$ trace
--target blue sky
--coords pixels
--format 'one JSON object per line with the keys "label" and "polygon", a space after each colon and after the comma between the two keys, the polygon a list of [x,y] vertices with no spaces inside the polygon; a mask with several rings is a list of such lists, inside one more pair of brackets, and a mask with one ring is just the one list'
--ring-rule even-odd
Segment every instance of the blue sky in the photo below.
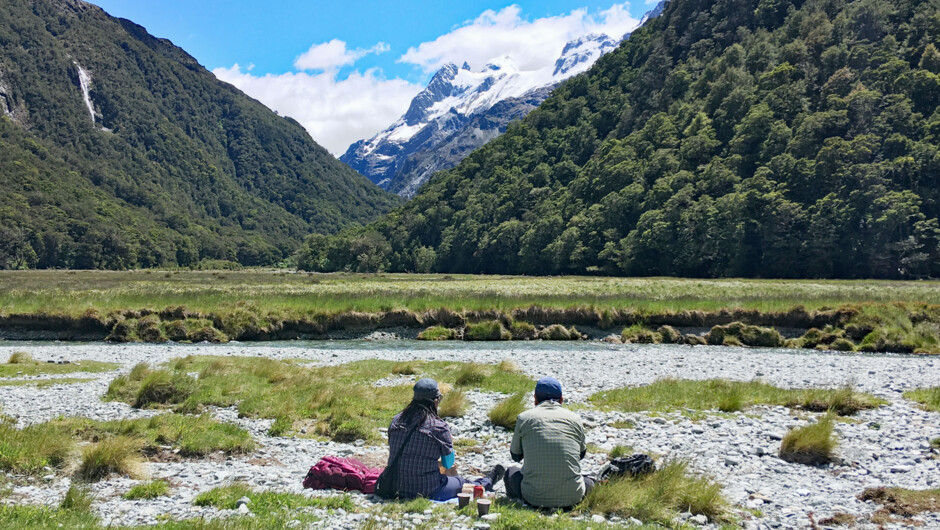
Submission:
{"label": "blue sky", "polygon": [[[90,0],[115,16],[131,19],[156,36],[169,39],[195,57],[204,66],[272,108],[300,120],[317,141],[338,155],[354,140],[371,136],[398,118],[432,73],[444,63],[468,61],[477,68],[491,55],[527,56],[523,61],[536,62],[531,43],[539,43],[546,60],[553,60],[566,38],[585,32],[621,32],[651,7],[642,0],[630,4],[612,1],[563,0],[517,1],[470,0],[459,2],[421,0],[405,1],[318,1],[288,0],[263,2],[242,0]],[[545,40],[557,36],[558,43]]]}

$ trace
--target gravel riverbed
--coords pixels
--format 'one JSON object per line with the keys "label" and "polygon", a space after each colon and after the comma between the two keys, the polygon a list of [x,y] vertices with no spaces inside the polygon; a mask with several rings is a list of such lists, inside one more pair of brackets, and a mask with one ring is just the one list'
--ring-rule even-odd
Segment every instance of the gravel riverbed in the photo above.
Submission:
{"label": "gravel riverbed", "polygon": [[[866,517],[879,507],[856,498],[866,487],[893,486],[915,489],[940,488],[940,461],[928,441],[940,436],[940,414],[923,411],[901,396],[912,388],[940,385],[940,358],[718,347],[615,345],[598,342],[427,343],[403,340],[210,345],[132,345],[0,342],[0,360],[17,351],[27,351],[40,360],[94,360],[121,363],[119,371],[100,374],[68,374],[93,381],[40,388],[35,386],[0,386],[0,403],[5,414],[16,417],[21,424],[41,422],[59,416],[83,416],[101,420],[147,416],[156,413],[100,400],[112,378],[141,361],[153,364],[188,355],[243,355],[334,364],[369,358],[400,360],[418,359],[490,362],[511,358],[530,376],[553,375],[563,382],[567,399],[576,405],[598,390],[650,383],[660,378],[760,380],[785,388],[832,387],[852,382],[858,390],[884,397],[890,405],[859,413],[849,422],[838,424],[840,464],[820,468],[784,462],[777,457],[781,437],[792,427],[814,421],[814,414],[797,414],[783,407],[754,407],[739,413],[656,414],[603,412],[587,408],[578,409],[586,421],[588,442],[606,450],[620,444],[665,458],[684,458],[720,482],[729,501],[758,515],[741,521],[746,528],[805,528],[826,517],[841,512]],[[239,479],[259,488],[300,493],[305,471],[324,455],[354,456],[377,466],[388,455],[385,447],[266,436],[270,421],[239,419],[232,408],[212,411],[219,419],[240,424],[253,434],[260,448],[242,457],[148,464],[152,478],[167,478],[173,487],[170,495],[149,501],[126,501],[119,496],[139,482],[118,477],[95,484],[96,506],[105,524],[149,524],[166,517],[176,518],[227,515],[219,510],[192,506],[195,494]],[[477,439],[484,452],[458,456],[459,469],[468,475],[508,461],[509,432],[488,423],[485,413],[502,397],[492,393],[469,392],[473,407],[466,417],[449,421],[455,438]],[[18,484],[6,502],[57,505],[71,482],[66,473],[52,474]],[[369,514],[321,512],[322,527],[354,528],[360,526]],[[940,529],[940,513],[915,516],[910,524]],[[604,453],[588,453],[585,468],[594,471],[606,461]],[[450,519],[440,525],[473,527],[477,521]],[[374,503],[368,496],[353,494],[354,502],[364,506]],[[618,421],[631,421],[636,427],[622,430],[610,425]],[[308,495],[335,495],[307,490]]]}

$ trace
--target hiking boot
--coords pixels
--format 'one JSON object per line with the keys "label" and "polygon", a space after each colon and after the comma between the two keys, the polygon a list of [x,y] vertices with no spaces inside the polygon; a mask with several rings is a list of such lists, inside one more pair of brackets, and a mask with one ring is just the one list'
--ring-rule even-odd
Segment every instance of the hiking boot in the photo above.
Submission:
{"label": "hiking boot", "polygon": [[504,477],[506,469],[502,464],[496,464],[485,477],[492,481],[493,488]]}

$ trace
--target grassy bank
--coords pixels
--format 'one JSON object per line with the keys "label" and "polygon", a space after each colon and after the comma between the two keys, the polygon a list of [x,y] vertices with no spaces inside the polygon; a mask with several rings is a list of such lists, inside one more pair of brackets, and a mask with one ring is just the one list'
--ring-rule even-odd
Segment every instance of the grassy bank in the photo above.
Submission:
{"label": "grassy bank", "polygon": [[532,380],[517,371],[512,363],[493,365],[438,361],[397,362],[380,360],[364,360],[337,366],[305,367],[295,363],[250,357],[191,356],[172,362],[169,367],[154,368],[140,364],[127,375],[116,378],[109,387],[105,399],[120,401],[142,408],[171,407],[180,412],[198,412],[209,406],[237,406],[241,415],[275,419],[269,434],[282,435],[295,433],[328,437],[339,441],[382,440],[377,429],[388,425],[392,417],[411,400],[411,385],[377,386],[368,384],[383,378],[406,374],[417,377],[433,377],[441,383],[457,389],[476,389],[507,393],[531,391]]}
{"label": "grassy bank", "polygon": [[[569,326],[596,327],[618,333],[625,328],[635,329],[622,337],[625,341],[652,342],[699,341],[678,335],[674,328],[714,328],[707,342],[715,344],[762,346],[766,345],[845,350],[920,352],[940,352],[940,282],[780,280],[572,277],[527,277],[382,274],[378,275],[290,273],[262,270],[218,272],[106,271],[0,271],[0,333],[10,337],[29,337],[31,333],[65,339],[80,338],[127,342],[259,340],[325,337],[336,331],[406,327],[425,331],[425,338],[514,339],[553,338],[552,325],[566,326],[568,339],[582,336]],[[808,333],[797,341],[783,341],[779,334],[745,326],[804,329]]]}

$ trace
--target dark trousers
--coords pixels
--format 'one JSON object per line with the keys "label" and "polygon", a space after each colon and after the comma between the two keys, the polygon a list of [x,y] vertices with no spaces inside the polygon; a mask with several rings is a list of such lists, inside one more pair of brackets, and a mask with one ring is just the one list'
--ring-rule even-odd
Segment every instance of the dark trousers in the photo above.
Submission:
{"label": "dark trousers", "polygon": [[[511,466],[506,471],[504,479],[507,497],[525,500],[522,493],[522,485],[523,475],[521,466]],[[585,487],[585,495],[591,491],[595,484],[595,479],[593,475],[582,475]]]}
{"label": "dark trousers", "polygon": [[482,485],[486,491],[492,491],[493,485],[492,480],[486,477],[474,480],[470,480],[457,476],[447,476],[447,481],[437,490],[428,496],[429,500],[444,501],[454,498],[461,490],[464,484]]}

